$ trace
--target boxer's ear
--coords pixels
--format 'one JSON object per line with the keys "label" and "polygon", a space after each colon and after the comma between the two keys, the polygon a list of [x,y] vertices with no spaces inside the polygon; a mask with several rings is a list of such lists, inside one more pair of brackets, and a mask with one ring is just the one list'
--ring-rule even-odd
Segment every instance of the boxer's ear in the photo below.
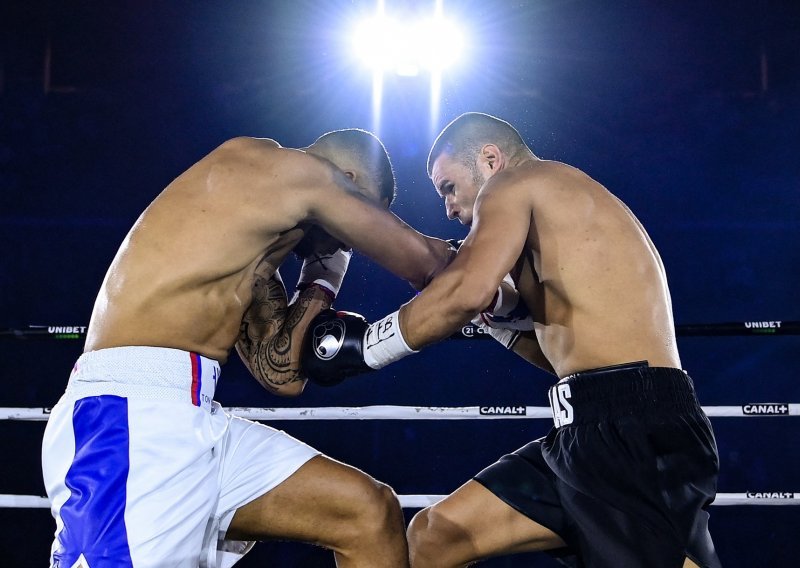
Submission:
{"label": "boxer's ear", "polygon": [[478,166],[480,170],[482,170],[487,178],[505,167],[506,163],[506,157],[496,144],[485,144],[480,150],[478,158]]}

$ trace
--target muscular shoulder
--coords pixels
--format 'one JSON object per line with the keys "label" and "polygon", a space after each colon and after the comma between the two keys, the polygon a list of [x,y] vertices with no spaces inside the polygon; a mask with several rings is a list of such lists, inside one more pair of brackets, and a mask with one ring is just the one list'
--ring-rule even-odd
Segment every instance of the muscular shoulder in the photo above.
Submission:
{"label": "muscular shoulder", "polygon": [[228,140],[223,143],[212,152],[209,157],[217,164],[250,164],[255,167],[268,165],[282,155],[293,150],[284,148],[275,140],[263,138],[237,137]]}
{"label": "muscular shoulder", "polygon": [[329,163],[301,150],[283,147],[274,140],[266,138],[237,137],[226,141],[213,151],[208,157],[217,179],[231,180],[235,182],[244,182],[242,188],[257,188],[266,185],[274,189],[283,188],[287,189],[312,183],[313,179],[330,178],[332,168]]}
{"label": "muscular shoulder", "polygon": [[256,138],[243,136],[239,136],[228,140],[221,145],[221,148],[230,148],[242,150],[250,150],[257,151],[260,149],[264,149],[281,148],[282,146],[275,140],[268,138]]}
{"label": "muscular shoulder", "polygon": [[568,183],[574,183],[579,178],[588,178],[585,174],[576,168],[560,162],[543,160],[532,160],[518,166],[506,169],[493,176],[490,180],[489,186],[527,188],[540,188]]}
{"label": "muscular shoulder", "polygon": [[485,190],[490,191],[503,191],[517,194],[527,199],[533,207],[541,209],[561,206],[574,207],[583,202],[587,205],[598,197],[598,192],[607,193],[601,185],[579,169],[560,162],[541,160],[536,160],[498,173],[487,182]]}
{"label": "muscular shoulder", "polygon": [[208,162],[206,186],[211,192],[229,198],[236,195],[235,201],[247,207],[270,212],[281,217],[290,223],[306,220],[312,215],[314,207],[320,202],[330,198],[330,187],[335,185],[343,175],[328,161],[301,150],[283,147],[274,140],[243,137],[237,137],[222,144],[207,157]]}

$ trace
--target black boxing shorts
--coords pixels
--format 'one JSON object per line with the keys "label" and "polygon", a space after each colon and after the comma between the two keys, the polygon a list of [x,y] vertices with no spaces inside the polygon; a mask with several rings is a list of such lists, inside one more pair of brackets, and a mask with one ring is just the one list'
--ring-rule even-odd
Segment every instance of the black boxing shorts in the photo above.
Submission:
{"label": "black boxing shorts", "polygon": [[712,428],[697,400],[690,377],[680,369],[650,367],[644,362],[588,370],[565,378],[551,388],[550,397],[555,426],[545,438],[533,441],[480,472],[474,479],[519,512],[558,534],[569,548],[552,552],[565,564],[578,567],[603,568],[680,568],[686,556],[703,568],[720,567],[708,529],[708,508],[715,496],[719,462]]}

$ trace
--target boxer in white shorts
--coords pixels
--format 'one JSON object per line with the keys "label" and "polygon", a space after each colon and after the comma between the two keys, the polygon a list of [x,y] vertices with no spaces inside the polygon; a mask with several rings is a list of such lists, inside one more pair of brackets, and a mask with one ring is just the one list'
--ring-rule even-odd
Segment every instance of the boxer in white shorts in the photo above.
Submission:
{"label": "boxer in white shorts", "polygon": [[[247,540],[276,539],[310,542],[332,550],[339,567],[395,568],[409,565],[401,510],[393,490],[357,469],[328,458],[283,432],[225,414],[213,399],[221,368],[233,346],[257,381],[275,395],[298,396],[307,384],[299,365],[303,335],[314,316],[332,304],[347,269],[352,246],[420,289],[452,258],[453,250],[445,242],[420,235],[387,211],[395,193],[392,167],[380,141],[365,131],[347,130],[325,134],[304,150],[287,149],[272,140],[241,138],[228,141],[187,170],[158,195],[130,230],[108,271],[95,302],[84,351],[47,426],[42,447],[43,474],[56,525],[50,567],[65,568],[230,567],[247,548]],[[304,258],[296,293],[290,303],[277,269],[292,251]]]}
{"label": "boxer in white shorts", "polygon": [[[278,485],[319,452],[283,432],[224,413],[212,396],[221,371],[218,364],[197,354],[174,349],[145,347],[120,347],[89,352],[79,357],[62,400],[53,408],[43,447],[46,463],[44,478],[59,529],[66,524],[72,530],[59,532],[52,551],[54,566],[73,566],[75,551],[105,549],[99,562],[117,566],[231,566],[250,543],[223,541],[235,510]],[[94,517],[91,523],[75,522],[80,515]]]}

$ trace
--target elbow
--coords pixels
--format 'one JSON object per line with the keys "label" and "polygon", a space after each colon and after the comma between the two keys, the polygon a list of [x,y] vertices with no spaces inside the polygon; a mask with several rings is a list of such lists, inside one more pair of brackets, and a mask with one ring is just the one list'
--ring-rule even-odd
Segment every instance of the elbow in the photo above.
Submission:
{"label": "elbow", "polygon": [[451,246],[445,241],[436,238],[426,237],[427,249],[427,257],[430,262],[421,265],[422,271],[417,277],[409,280],[412,286],[417,290],[422,290],[441,272],[450,264],[455,257],[457,253],[456,249]]}
{"label": "elbow", "polygon": [[445,297],[451,311],[459,315],[459,319],[467,321],[486,309],[492,301],[496,292],[496,286],[491,287],[487,285],[483,285],[479,282],[462,277],[454,285],[449,291]]}
{"label": "elbow", "polygon": [[307,383],[306,379],[299,379],[282,385],[273,391],[273,394],[283,397],[291,398],[296,397],[302,394]]}
{"label": "elbow", "polygon": [[457,293],[460,298],[460,310],[469,315],[470,318],[483,311],[485,311],[492,301],[497,289],[486,290],[473,288],[474,289],[464,289],[463,292]]}

